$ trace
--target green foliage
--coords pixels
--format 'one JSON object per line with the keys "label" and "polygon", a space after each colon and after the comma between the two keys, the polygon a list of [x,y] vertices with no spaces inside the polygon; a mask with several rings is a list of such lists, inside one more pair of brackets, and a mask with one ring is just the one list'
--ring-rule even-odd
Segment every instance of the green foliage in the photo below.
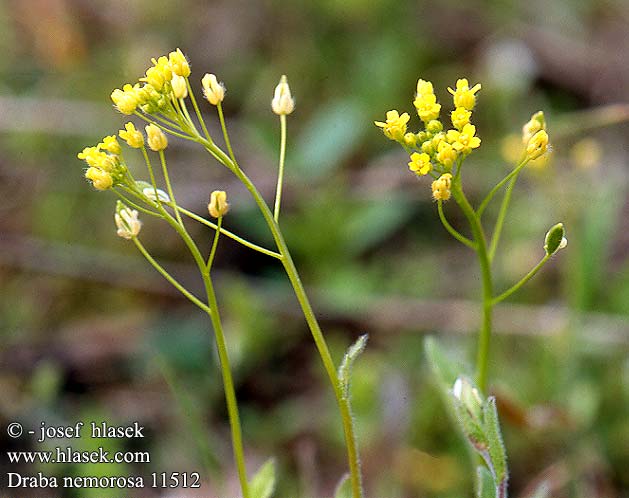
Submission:
{"label": "green foliage", "polygon": [[343,359],[338,371],[338,377],[339,385],[345,397],[349,397],[350,380],[352,364],[363,351],[367,343],[368,335],[364,334],[358,338],[354,344],[348,349]]}
{"label": "green foliage", "polygon": [[271,498],[275,489],[276,477],[276,464],[274,459],[270,458],[260,467],[254,476],[250,480],[250,493],[251,498]]}

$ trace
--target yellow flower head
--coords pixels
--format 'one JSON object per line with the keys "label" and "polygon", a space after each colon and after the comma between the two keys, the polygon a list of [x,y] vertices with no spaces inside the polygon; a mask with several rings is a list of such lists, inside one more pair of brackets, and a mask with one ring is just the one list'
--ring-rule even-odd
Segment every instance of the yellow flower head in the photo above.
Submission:
{"label": "yellow flower head", "polygon": [[548,133],[544,130],[540,130],[532,136],[527,146],[527,155],[530,160],[534,160],[540,157],[547,152],[548,146]]}
{"label": "yellow flower head", "polygon": [[432,190],[432,195],[434,200],[441,201],[446,201],[450,199],[451,195],[451,186],[452,176],[450,173],[446,173],[441,175],[437,180],[433,181],[431,186]]}
{"label": "yellow flower head", "polygon": [[425,175],[429,173],[432,169],[432,165],[430,162],[430,156],[425,153],[419,153],[415,152],[410,156],[411,162],[408,163],[409,169],[414,172],[418,175]]}
{"label": "yellow flower head", "polygon": [[181,77],[188,77],[191,72],[189,64],[185,56],[179,48],[177,48],[176,51],[170,52],[168,57],[170,66],[174,74]]}
{"label": "yellow flower head", "polygon": [[88,165],[95,168],[109,172],[113,170],[116,166],[118,161],[116,157],[100,150],[100,145],[95,147],[85,147],[82,152],[78,153],[77,156],[80,159],[85,160]]}
{"label": "yellow flower head", "polygon": [[447,169],[451,169],[458,155],[457,151],[446,141],[442,140],[438,146],[436,159]]}
{"label": "yellow flower head", "polygon": [[132,122],[125,123],[125,130],[119,130],[119,135],[121,139],[125,140],[128,145],[133,148],[141,148],[144,144],[144,138],[141,132],[137,130]]}
{"label": "yellow flower head", "polygon": [[152,59],[154,65],[146,70],[145,77],[139,79],[140,81],[144,81],[153,87],[156,91],[160,92],[163,88],[166,82],[169,82],[172,78],[172,70],[168,58],[162,55],[158,60]]}
{"label": "yellow flower head", "polygon": [[282,75],[279,84],[276,86],[271,104],[273,112],[278,115],[287,115],[292,113],[295,107],[295,103],[293,98],[285,75]]}
{"label": "yellow flower head", "polygon": [[414,105],[421,120],[426,123],[437,119],[439,116],[441,105],[437,103],[435,95],[431,93],[429,94],[417,95],[414,101]]}
{"label": "yellow flower head", "polygon": [[468,110],[472,110],[474,108],[476,101],[476,94],[481,88],[481,84],[477,84],[470,88],[467,79],[463,78],[464,79],[458,79],[456,85],[456,91],[449,87],[448,90],[453,96],[454,104],[455,108],[463,107]]}
{"label": "yellow flower head", "polygon": [[154,151],[160,151],[165,149],[168,145],[168,141],[166,136],[159,127],[153,124],[148,124],[145,128],[147,136],[147,142],[150,148]]}
{"label": "yellow flower head", "polygon": [[422,79],[419,79],[417,83],[417,89],[416,98],[419,97],[429,94],[434,94],[434,90],[433,85],[430,81],[426,81]]}
{"label": "yellow flower head", "polygon": [[89,167],[85,174],[85,178],[91,181],[93,186],[98,190],[106,190],[112,187],[113,183],[113,179],[110,173],[96,167]]}
{"label": "yellow flower head", "polygon": [[225,191],[213,191],[210,197],[210,201],[208,205],[208,212],[212,217],[217,218],[224,216],[228,212],[229,208],[229,204],[227,201],[227,196]]}
{"label": "yellow flower head", "polygon": [[157,92],[161,91],[166,81],[162,72],[158,67],[152,67],[146,70],[146,76],[140,79],[140,81],[144,81],[153,87]]}
{"label": "yellow flower head", "polygon": [[112,153],[113,154],[121,154],[122,150],[118,141],[115,135],[106,136],[101,143],[98,144],[98,148]]}
{"label": "yellow flower head", "polygon": [[126,115],[133,114],[141,101],[141,98],[137,91],[137,89],[129,84],[125,84],[122,89],[114,89],[111,95],[111,98],[119,112]]}
{"label": "yellow flower head", "polygon": [[385,136],[391,140],[402,141],[407,130],[407,124],[410,119],[410,117],[408,113],[399,114],[397,110],[391,110],[386,113],[386,122],[374,121],[375,125],[382,128]]}
{"label": "yellow flower head", "polygon": [[448,130],[447,135],[447,139],[456,151],[466,154],[470,153],[472,150],[479,147],[481,142],[480,138],[475,136],[476,129],[474,125],[470,124],[466,124],[461,131],[453,130]]}
{"label": "yellow flower head", "polygon": [[203,91],[205,97],[211,104],[216,106],[224,100],[225,92],[225,88],[223,84],[218,82],[217,77],[213,74],[205,74],[202,79],[202,83]]}
{"label": "yellow flower head", "polygon": [[470,123],[470,119],[472,112],[468,110],[464,107],[457,107],[451,114],[451,120],[453,125],[457,130],[461,130],[466,124]]}

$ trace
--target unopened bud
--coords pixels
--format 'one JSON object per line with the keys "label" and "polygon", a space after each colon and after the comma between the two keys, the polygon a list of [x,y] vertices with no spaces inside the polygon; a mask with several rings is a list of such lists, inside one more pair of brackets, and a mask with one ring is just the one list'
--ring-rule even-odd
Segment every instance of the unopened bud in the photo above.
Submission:
{"label": "unopened bud", "polygon": [[272,109],[275,114],[280,115],[287,115],[293,112],[295,104],[285,75],[282,75],[279,84],[276,86],[274,96],[272,100]]}
{"label": "unopened bud", "polygon": [[166,136],[159,127],[153,124],[148,124],[145,128],[147,135],[147,140],[149,147],[154,151],[160,151],[165,149],[168,145],[168,141]]}
{"label": "unopened bud", "polygon": [[545,130],[546,128],[545,117],[543,111],[539,111],[532,115],[531,119],[523,126],[522,133],[522,140],[524,145],[527,145],[534,134],[541,130]]}
{"label": "unopened bud", "polygon": [[482,419],[481,418],[483,402],[477,388],[472,385],[471,381],[464,377],[458,377],[453,386],[452,392],[455,397],[459,399],[472,416],[478,420]]}
{"label": "unopened bud", "polygon": [[217,218],[224,216],[229,210],[229,205],[227,201],[227,196],[225,191],[213,191],[210,197],[210,201],[208,205],[208,209],[209,213],[212,217]]}
{"label": "unopened bud", "polygon": [[540,157],[547,152],[548,148],[548,133],[544,130],[540,130],[533,135],[529,141],[527,147],[527,154],[530,160],[534,160]]}
{"label": "unopened bud", "polygon": [[96,167],[89,167],[84,175],[87,179],[92,181],[92,185],[98,190],[106,190],[112,187],[113,183],[113,179],[110,173]]}
{"label": "unopened bud", "polygon": [[216,106],[224,100],[225,92],[225,88],[223,84],[218,82],[217,77],[213,74],[205,74],[202,80],[202,84],[204,95],[207,100],[211,104]]}
{"label": "unopened bud", "polygon": [[173,94],[175,98],[180,99],[186,98],[188,94],[188,90],[186,80],[183,76],[181,76],[174,74],[172,78],[171,83]]}

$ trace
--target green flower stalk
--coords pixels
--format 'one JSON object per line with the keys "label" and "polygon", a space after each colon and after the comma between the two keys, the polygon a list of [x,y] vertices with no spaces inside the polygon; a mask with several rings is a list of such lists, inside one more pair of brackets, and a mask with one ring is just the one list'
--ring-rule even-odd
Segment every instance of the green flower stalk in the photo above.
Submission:
{"label": "green flower stalk", "polygon": [[[350,405],[349,386],[349,367],[337,370],[282,233],[279,222],[285,162],[287,117],[294,110],[294,103],[286,77],[282,76],[271,103],[272,111],[280,117],[281,144],[276,195],[271,209],[237,161],[232,148],[222,108],[226,88],[214,74],[204,74],[201,83],[204,99],[216,108],[227,151],[218,146],[209,132],[189,79],[191,72],[187,59],[179,49],[169,54],[152,60],[153,64],[138,82],[112,91],[111,98],[118,111],[126,115],[133,115],[146,123],[146,138],[130,121],[118,135],[132,149],[140,149],[147,179],[136,181],[123,156],[122,149],[115,136],[107,137],[95,147],[87,147],[77,156],[88,164],[85,176],[97,190],[111,190],[120,198],[115,217],[119,235],[134,242],[139,251],[158,272],[196,306],[208,314],[213,326],[231,429],[233,451],[243,498],[266,498],[258,495],[258,488],[273,489],[274,465],[264,465],[252,479],[247,476],[242,432],[230,361],[211,272],[221,235],[229,237],[248,248],[279,260],[282,264],[295,293],[333,389],[338,405],[346,441],[352,498],[362,498],[363,494],[359,457]],[[168,146],[168,135],[193,142],[205,149],[211,157],[228,170],[246,187],[261,213],[276,245],[275,250],[260,246],[222,227],[229,208],[226,192],[217,189],[211,194],[208,211],[214,222],[194,213],[177,203],[167,164],[165,152]],[[176,232],[185,244],[197,266],[205,288],[205,296],[201,298],[195,295],[173,277],[149,252],[140,241],[140,213],[163,220]],[[215,233],[209,254],[205,257],[185,226],[188,220],[202,223]],[[159,185],[153,161],[154,153],[158,156],[163,185]],[[350,355],[352,361],[362,348],[354,347]],[[192,105],[195,120],[187,108]]]}

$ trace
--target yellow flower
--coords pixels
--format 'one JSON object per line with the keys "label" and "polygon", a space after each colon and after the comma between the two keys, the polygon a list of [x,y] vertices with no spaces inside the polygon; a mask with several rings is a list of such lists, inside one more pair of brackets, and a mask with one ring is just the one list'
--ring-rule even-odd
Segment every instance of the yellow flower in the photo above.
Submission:
{"label": "yellow flower", "polygon": [[140,98],[135,88],[129,84],[125,84],[122,89],[114,89],[111,95],[111,98],[118,111],[126,115],[133,114],[140,103]]}
{"label": "yellow flower", "polygon": [[86,170],[85,177],[92,181],[92,185],[98,190],[106,190],[112,187],[113,183],[113,179],[110,173],[101,169],[95,167],[91,167]]}
{"label": "yellow flower", "polygon": [[456,129],[461,130],[465,125],[469,123],[472,112],[468,110],[464,107],[457,107],[456,110],[452,111],[451,116],[451,120],[453,125]]}
{"label": "yellow flower", "polygon": [[173,92],[174,98],[179,99],[186,98],[188,94],[188,90],[186,80],[184,77],[174,74],[171,80],[171,85]]}
{"label": "yellow flower", "polygon": [[173,73],[178,76],[183,77],[188,77],[191,72],[189,64],[185,56],[179,48],[174,51],[169,53],[169,62]]}
{"label": "yellow flower", "polygon": [[386,122],[374,121],[375,125],[382,128],[385,136],[391,140],[402,141],[407,129],[407,124],[410,119],[410,117],[408,113],[399,114],[397,110],[391,110],[386,113]]}
{"label": "yellow flower", "polygon": [[139,79],[140,81],[144,81],[153,87],[156,91],[160,92],[163,88],[166,82],[171,81],[173,72],[168,58],[164,56],[160,56],[156,61],[153,57],[152,61],[154,65],[146,70],[145,77]]}
{"label": "yellow flower", "polygon": [[429,173],[432,169],[432,165],[430,162],[430,156],[425,153],[419,153],[415,152],[410,156],[411,162],[408,163],[409,169],[414,172],[418,175],[425,175]]}
{"label": "yellow flower", "polygon": [[438,150],[436,158],[446,169],[451,169],[458,155],[456,150],[446,141],[441,141],[438,146]]}
{"label": "yellow flower", "polygon": [[290,89],[285,75],[282,75],[279,83],[275,89],[274,96],[271,103],[273,112],[278,115],[287,115],[293,112],[295,105],[294,99],[292,97]]}
{"label": "yellow flower", "polygon": [[161,91],[166,81],[163,73],[160,68],[154,66],[149,68],[148,68],[145,74],[145,77],[141,78],[140,77],[140,81],[144,81],[153,87],[157,92]]}
{"label": "yellow flower", "polygon": [[426,81],[422,79],[419,79],[417,83],[417,90],[416,97],[420,97],[429,94],[434,94],[433,84],[429,81]]}
{"label": "yellow flower", "polygon": [[448,90],[453,96],[454,104],[456,108],[462,107],[468,110],[472,110],[474,107],[476,102],[476,98],[475,94],[481,89],[481,84],[477,84],[471,88],[469,86],[468,79],[462,78],[464,79],[458,79],[456,85],[456,91],[449,87]]}
{"label": "yellow flower", "polygon": [[130,147],[135,148],[141,148],[144,144],[144,138],[141,132],[137,130],[132,122],[125,123],[125,130],[119,130],[119,135]]}
{"label": "yellow flower", "polygon": [[456,130],[448,130],[447,135],[447,139],[455,150],[462,153],[467,154],[471,152],[471,150],[480,147],[481,139],[475,136],[476,129],[474,125],[470,124],[466,124],[460,132]]}
{"label": "yellow flower", "polygon": [[540,157],[547,152],[548,144],[548,133],[544,130],[540,130],[532,136],[527,146],[527,154],[530,160],[534,160]]}
{"label": "yellow flower", "polygon": [[229,204],[227,201],[227,196],[225,191],[213,191],[210,197],[210,201],[208,205],[208,212],[212,217],[217,218],[224,216],[228,212],[229,208]]}
{"label": "yellow flower", "polygon": [[166,136],[159,127],[153,124],[148,124],[145,128],[147,135],[147,140],[149,147],[154,151],[160,151],[165,149],[168,145],[168,141]]}
{"label": "yellow flower", "polygon": [[422,95],[418,94],[414,101],[414,105],[421,120],[426,123],[437,119],[440,113],[441,105],[436,102],[436,96],[433,94],[424,94]]}
{"label": "yellow flower", "polygon": [[119,143],[118,142],[116,137],[114,135],[110,136],[106,136],[101,143],[98,144],[98,148],[105,150],[114,154],[120,154],[122,151]]}
{"label": "yellow flower", "polygon": [[450,173],[446,173],[441,175],[437,180],[433,181],[431,186],[432,190],[432,195],[435,200],[440,201],[446,201],[450,199],[451,195],[451,184],[452,176]]}
{"label": "yellow flower", "polygon": [[222,83],[219,83],[216,76],[213,74],[205,74],[202,79],[202,83],[203,91],[205,97],[211,104],[216,106],[224,100],[225,88]]}
{"label": "yellow flower", "polygon": [[115,167],[117,163],[117,158],[102,151],[98,146],[95,147],[85,147],[77,156],[78,158],[86,161],[89,166],[106,171],[112,171]]}

